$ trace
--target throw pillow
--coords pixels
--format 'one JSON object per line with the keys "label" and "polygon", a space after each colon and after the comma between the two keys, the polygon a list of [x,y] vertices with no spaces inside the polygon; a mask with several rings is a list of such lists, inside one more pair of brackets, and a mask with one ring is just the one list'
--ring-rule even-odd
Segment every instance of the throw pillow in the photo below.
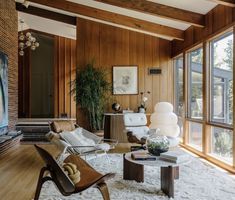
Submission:
{"label": "throw pillow", "polygon": [[77,170],[77,166],[74,164],[70,162],[66,163],[64,163],[63,166],[63,168],[66,173],[74,184],[78,183],[80,180],[80,172],[81,171]]}
{"label": "throw pillow", "polygon": [[60,120],[58,121],[53,121],[52,125],[55,132],[58,133],[62,132],[63,131],[71,131],[75,129],[75,125],[74,125],[73,121],[69,120]]}

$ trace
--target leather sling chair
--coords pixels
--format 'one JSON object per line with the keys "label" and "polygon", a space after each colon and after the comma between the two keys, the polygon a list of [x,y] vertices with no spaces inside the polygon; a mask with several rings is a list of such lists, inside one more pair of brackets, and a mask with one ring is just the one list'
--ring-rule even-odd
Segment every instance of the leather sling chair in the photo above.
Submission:
{"label": "leather sling chair", "polygon": [[[80,127],[72,121],[70,120],[55,120],[57,121],[53,121],[49,122],[50,131],[49,135],[52,133],[54,133],[60,137],[58,138],[55,137],[52,141],[62,152],[62,155],[68,152],[72,154],[77,154],[81,156],[85,156],[85,160],[86,159],[86,155],[93,154],[97,155],[97,153],[101,153],[98,155],[104,155],[108,158],[106,159],[109,160],[107,153],[110,149],[114,149],[118,142],[117,140],[111,139],[104,139],[96,135],[81,127]],[[80,129],[78,130],[82,132],[79,134],[83,137],[78,139],[76,138],[70,139],[61,137],[60,135],[64,131],[75,131],[75,129]],[[83,138],[88,139],[93,142],[90,144],[83,144]],[[67,137],[70,135],[68,133]]]}
{"label": "leather sling chair", "polygon": [[142,149],[146,149],[146,147],[144,145],[146,144],[146,140],[149,135],[149,129],[147,125],[147,121],[146,114],[144,113],[127,113],[123,116],[125,128],[124,133],[128,134],[127,135],[128,142],[140,144],[140,146],[131,146],[131,151],[139,150]]}
{"label": "leather sling chair", "polygon": [[[49,153],[45,150],[41,148],[36,145],[34,145],[41,157],[44,161],[46,165],[41,170],[39,176],[35,195],[34,200],[39,200],[40,193],[42,186],[46,181],[53,181],[63,196],[68,196],[76,193],[80,193],[85,190],[91,187],[98,188],[102,195],[104,200],[110,200],[108,188],[105,182],[107,180],[114,177],[116,175],[113,173],[108,173],[104,175],[101,174],[95,170],[82,159],[76,155],[70,155],[64,160],[64,164],[69,162],[75,164],[80,172],[80,181],[75,185],[63,170]],[[48,171],[50,173],[44,173]]]}

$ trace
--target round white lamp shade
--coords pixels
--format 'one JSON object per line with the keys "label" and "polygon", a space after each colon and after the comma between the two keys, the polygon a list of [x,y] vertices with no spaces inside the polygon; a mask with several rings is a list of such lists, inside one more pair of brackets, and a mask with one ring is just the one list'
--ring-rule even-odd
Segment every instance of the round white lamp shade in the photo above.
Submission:
{"label": "round white lamp shade", "polygon": [[178,122],[178,118],[174,112],[173,114],[173,106],[171,103],[165,102],[161,102],[157,104],[156,103],[154,110],[156,111],[151,115],[150,119],[150,123],[151,121],[149,128],[152,129],[160,129],[159,134],[162,135],[175,138],[179,136],[180,132],[180,129],[177,123]]}

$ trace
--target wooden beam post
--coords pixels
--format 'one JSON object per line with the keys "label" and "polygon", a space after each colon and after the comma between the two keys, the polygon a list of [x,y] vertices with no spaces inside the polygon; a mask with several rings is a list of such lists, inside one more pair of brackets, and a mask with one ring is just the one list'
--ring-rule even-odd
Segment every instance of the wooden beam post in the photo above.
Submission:
{"label": "wooden beam post", "polygon": [[58,9],[69,12],[74,13],[75,16],[88,19],[89,20],[97,21],[101,23],[105,23],[111,25],[120,27],[135,31],[144,33],[155,36],[161,37],[162,36],[170,38],[168,39],[184,40],[184,31],[174,28],[146,21],[123,15],[103,10],[94,8],[76,3],[62,0],[56,0],[52,1],[44,0],[30,0],[30,3],[31,2]]}
{"label": "wooden beam post", "polygon": [[145,0],[94,0],[96,1],[108,4],[115,6],[121,7],[126,9],[130,9],[136,11],[160,17],[177,21],[190,24],[199,27],[204,27],[205,25],[205,20],[204,15],[186,10],[184,10],[177,8]]}

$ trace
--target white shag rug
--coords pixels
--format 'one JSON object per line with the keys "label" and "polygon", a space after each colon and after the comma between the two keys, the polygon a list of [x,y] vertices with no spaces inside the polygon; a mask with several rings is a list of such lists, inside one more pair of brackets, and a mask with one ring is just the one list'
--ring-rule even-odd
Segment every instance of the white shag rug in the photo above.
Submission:
{"label": "white shag rug", "polygon": [[[235,179],[223,172],[201,161],[200,159],[192,157],[192,161],[186,165],[180,166],[180,176],[179,180],[175,180],[175,200],[235,200]],[[89,162],[94,168],[104,174],[108,172],[115,172],[116,176],[107,182],[110,194],[111,200],[165,200],[169,199],[160,189],[160,169],[152,167],[146,166],[145,165],[144,176],[145,183],[138,183],[134,181],[129,181],[123,180],[123,154],[109,154],[110,165],[105,156],[94,159]],[[101,200],[103,199],[97,188],[89,188],[81,194],[77,194],[67,197],[62,196],[56,188],[56,186],[51,182],[46,182],[43,187],[40,196],[40,200]]]}

